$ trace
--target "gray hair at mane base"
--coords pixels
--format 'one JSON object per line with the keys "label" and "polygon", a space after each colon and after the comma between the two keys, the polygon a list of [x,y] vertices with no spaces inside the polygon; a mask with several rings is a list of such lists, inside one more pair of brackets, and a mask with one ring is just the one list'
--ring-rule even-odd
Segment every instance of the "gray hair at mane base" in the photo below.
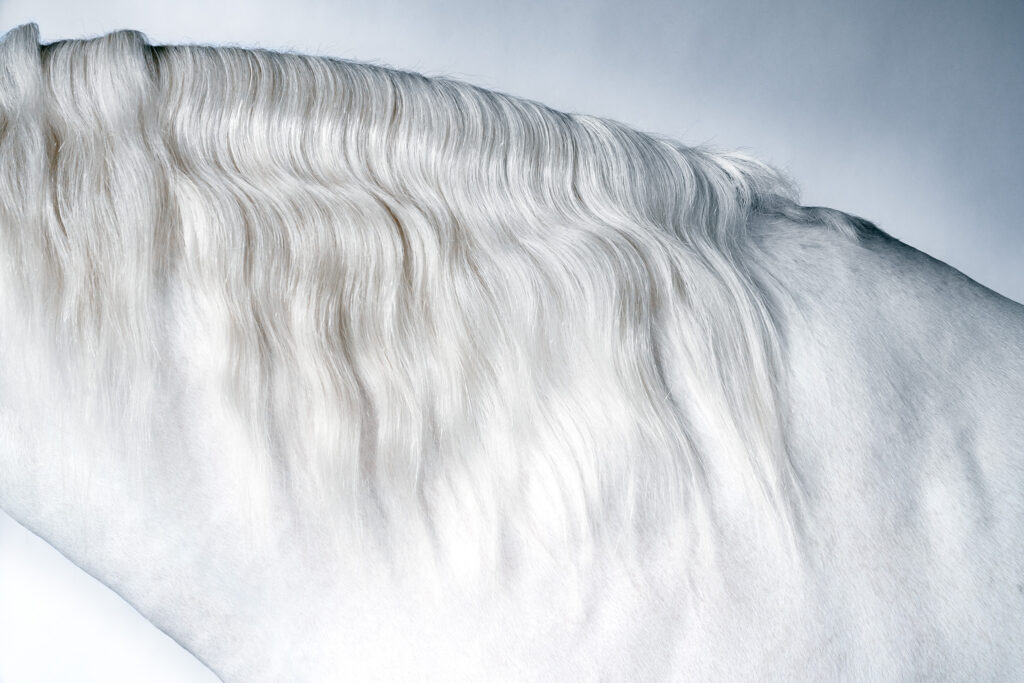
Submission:
{"label": "gray hair at mane base", "polygon": [[0,46],[0,254],[7,283],[70,362],[66,377],[75,392],[102,385],[100,404],[150,406],[162,367],[159,310],[168,287],[183,291],[197,322],[195,342],[208,348],[210,384],[228,400],[251,445],[235,454],[239,479],[249,490],[281,489],[303,514],[372,513],[389,528],[428,530],[436,515],[471,518],[489,543],[505,536],[573,546],[621,540],[669,519],[687,519],[697,532],[714,521],[701,475],[708,459],[735,461],[742,486],[765,511],[766,525],[791,531],[800,507],[777,410],[783,350],[747,227],[758,214],[828,222],[853,237],[856,223],[837,213],[797,206],[792,188],[775,171],[746,157],[692,148],[599,118],[565,113],[463,83],[331,59],[234,48],[151,46],[135,31],[39,46],[37,28],[32,24],[10,31]]}

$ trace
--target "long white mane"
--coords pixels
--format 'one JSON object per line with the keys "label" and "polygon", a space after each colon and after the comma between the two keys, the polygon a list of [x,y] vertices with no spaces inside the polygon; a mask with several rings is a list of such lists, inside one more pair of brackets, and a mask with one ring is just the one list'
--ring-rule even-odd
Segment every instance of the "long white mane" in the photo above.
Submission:
{"label": "long white mane", "polygon": [[100,404],[113,400],[110,384],[128,389],[111,414],[146,401],[161,359],[158,311],[168,286],[187,292],[210,355],[207,371],[231,402],[251,441],[238,475],[251,478],[253,490],[282,485],[312,510],[369,504],[391,522],[429,521],[441,508],[487,520],[494,532],[520,534],[557,527],[560,541],[590,542],[596,535],[634,533],[657,516],[699,512],[702,459],[734,457],[742,482],[788,527],[795,494],[776,409],[780,344],[767,297],[758,284],[746,228],[756,213],[800,214],[791,188],[774,170],[744,157],[691,148],[599,118],[557,112],[541,105],[452,81],[337,60],[232,48],[151,46],[134,31],[40,46],[34,24],[10,32],[2,46],[0,167],[3,259],[25,306],[76,363],[67,376],[84,386],[104,386]]}

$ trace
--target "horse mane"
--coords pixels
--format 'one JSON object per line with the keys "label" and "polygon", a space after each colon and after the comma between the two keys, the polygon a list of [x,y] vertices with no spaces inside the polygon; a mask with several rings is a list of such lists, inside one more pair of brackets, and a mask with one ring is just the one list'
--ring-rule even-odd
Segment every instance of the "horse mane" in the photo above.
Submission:
{"label": "horse mane", "polygon": [[780,214],[804,222],[828,222],[852,235],[852,222],[797,205],[795,190],[776,170],[744,156],[691,147],[602,118],[570,113],[460,82],[334,59],[229,47],[151,46],[137,31],[40,45],[36,26],[10,31],[0,45],[0,253],[5,287],[68,366],[67,380],[112,410],[149,404],[168,359],[161,313],[170,290],[186,299],[203,376],[224,400],[248,440],[237,456],[239,477],[252,489],[273,487],[310,514],[372,514],[396,526],[465,518],[494,537],[553,537],[578,545],[635,535],[670,518],[711,525],[704,470],[710,460],[734,464],[737,484],[777,525],[791,526],[799,492],[788,462],[779,405],[784,347],[768,293],[760,284],[749,226],[756,216]]}

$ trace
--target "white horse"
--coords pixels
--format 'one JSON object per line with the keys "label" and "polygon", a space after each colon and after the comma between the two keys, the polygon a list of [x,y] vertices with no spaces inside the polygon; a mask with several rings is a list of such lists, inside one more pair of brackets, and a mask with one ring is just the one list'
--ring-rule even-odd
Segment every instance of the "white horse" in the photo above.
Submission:
{"label": "white horse", "polygon": [[1024,667],[1024,309],[850,215],[800,205],[779,174],[751,159],[688,147],[594,117],[572,115],[461,83],[328,59],[238,49],[149,45],[134,32],[40,46],[34,25],[7,34],[0,54],[0,507],[121,595],[225,680],[1007,679]]}

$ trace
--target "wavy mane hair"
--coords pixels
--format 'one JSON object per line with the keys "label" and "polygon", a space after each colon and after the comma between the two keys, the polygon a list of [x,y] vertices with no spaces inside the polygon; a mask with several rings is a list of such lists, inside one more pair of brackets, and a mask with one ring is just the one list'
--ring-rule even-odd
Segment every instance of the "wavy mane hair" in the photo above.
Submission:
{"label": "wavy mane hair", "polygon": [[798,516],[799,489],[789,466],[779,408],[784,349],[747,230],[755,217],[782,214],[795,221],[826,222],[853,235],[855,225],[840,214],[798,206],[792,186],[774,170],[747,157],[691,147],[594,116],[562,113],[533,102],[458,82],[340,60],[250,49],[151,45],[137,31],[40,45],[36,26],[12,30],[0,45],[0,258],[6,273],[3,286],[64,364],[65,381],[115,415],[131,406],[145,420],[168,358],[164,320],[170,291],[185,301],[204,376],[246,434],[247,446],[231,456],[247,489],[276,491],[308,514],[383,520],[384,527],[431,526],[440,518],[471,519],[492,538],[557,538],[575,545],[633,537],[671,518],[712,525],[714,516],[703,473],[708,460],[729,459],[754,504],[788,528]]}

